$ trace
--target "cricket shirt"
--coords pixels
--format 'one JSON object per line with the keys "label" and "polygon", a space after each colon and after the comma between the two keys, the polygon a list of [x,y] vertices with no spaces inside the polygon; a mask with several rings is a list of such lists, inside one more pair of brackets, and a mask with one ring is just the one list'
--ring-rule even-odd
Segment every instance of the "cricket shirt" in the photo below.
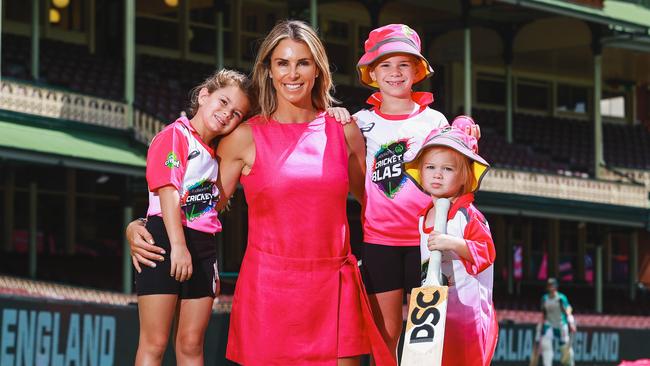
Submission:
{"label": "cricket shirt", "polygon": [[409,115],[385,115],[380,112],[381,94],[376,92],[367,100],[375,107],[369,110],[364,109],[356,113],[357,123],[366,141],[366,171],[362,218],[364,237],[364,242],[369,243],[394,246],[417,246],[419,241],[417,226],[417,214],[432,201],[429,196],[421,191],[414,182],[408,179],[403,168],[404,157],[417,152],[428,134],[434,129],[447,126],[449,121],[441,113],[426,106],[434,101],[431,93],[413,93],[413,99],[416,104],[414,111]]}
{"label": "cricket shirt", "polygon": [[216,159],[214,150],[203,141],[186,117],[181,117],[155,136],[150,145],[147,156],[146,176],[149,192],[149,205],[147,215],[155,215],[162,216],[159,196],[156,192],[162,187],[171,185],[179,192],[182,222],[183,226],[206,233],[213,233],[221,231],[221,226],[215,206],[219,198],[219,193],[216,183],[218,175],[218,163]]}

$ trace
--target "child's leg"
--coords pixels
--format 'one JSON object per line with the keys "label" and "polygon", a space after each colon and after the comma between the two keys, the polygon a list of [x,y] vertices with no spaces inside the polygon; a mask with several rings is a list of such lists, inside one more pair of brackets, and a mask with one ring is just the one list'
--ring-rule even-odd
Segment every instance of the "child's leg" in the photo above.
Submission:
{"label": "child's leg", "polygon": [[339,358],[337,364],[339,366],[359,366],[360,364],[360,357],[347,357],[345,358]]}
{"label": "child's leg", "polygon": [[388,291],[369,295],[369,300],[374,320],[381,334],[389,349],[396,351],[402,329],[403,320],[402,319],[403,289]]}
{"label": "child's leg", "polygon": [[[362,270],[365,285],[368,295],[374,320],[386,344],[391,351],[396,352],[403,324],[402,313],[403,298],[405,289],[409,290],[414,287],[413,282],[416,287],[419,280],[419,247],[397,247],[385,245],[365,243]],[[406,281],[407,274],[407,267],[412,273],[413,279]],[[411,252],[415,255],[406,255]],[[408,287],[405,282],[411,283]]]}
{"label": "child's leg", "polygon": [[178,296],[174,295],[161,294],[163,295],[146,295],[138,297],[138,305],[140,329],[138,349],[136,356],[135,365],[140,366],[160,365],[168,342],[171,324],[174,316]]}
{"label": "child's leg", "polygon": [[212,311],[213,297],[204,297],[195,299],[181,299],[175,343],[176,359],[178,365],[203,365],[204,345],[204,336]]}
{"label": "child's leg", "polygon": [[[192,277],[181,284],[181,295],[175,339],[176,360],[178,365],[203,365],[204,353],[204,342],[205,334],[212,312],[213,301],[215,296],[216,284],[218,280],[216,260],[216,254],[214,250],[214,238],[203,233],[186,230],[186,238],[190,238],[193,268]],[[207,252],[207,256],[200,255]]]}

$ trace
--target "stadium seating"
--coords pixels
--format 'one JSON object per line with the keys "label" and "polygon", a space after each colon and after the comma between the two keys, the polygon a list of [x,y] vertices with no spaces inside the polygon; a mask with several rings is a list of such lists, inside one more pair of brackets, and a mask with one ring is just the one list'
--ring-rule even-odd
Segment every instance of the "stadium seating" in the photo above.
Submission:
{"label": "stadium seating", "polygon": [[[69,89],[73,91],[108,99],[123,100],[124,84],[124,72],[123,63],[120,58],[101,57],[92,55],[82,46],[44,39],[41,43],[40,79],[36,82]],[[141,55],[136,62],[136,93],[134,103],[136,107],[145,111],[162,121],[173,121],[188,105],[188,91],[212,72],[214,68],[207,64],[167,59]],[[30,44],[28,38],[3,33],[2,75],[10,78],[31,80]]]}
{"label": "stadium seating", "polygon": [[[513,117],[513,146],[517,146],[519,150],[528,149],[530,155],[538,157],[543,163],[538,162],[509,153],[510,147],[503,147],[505,141],[497,141],[498,136],[505,136],[505,113],[501,111],[475,109],[473,114],[488,138],[482,139],[481,143],[495,142],[480,151],[487,154],[497,154],[490,160],[502,164],[513,164],[519,168],[531,168],[556,173],[568,174],[576,176],[593,175],[593,125],[590,121],[517,113]],[[604,157],[609,166],[645,170],[650,169],[650,132],[641,125],[634,126],[603,123]]]}
{"label": "stadium seating", "polygon": [[[606,286],[603,292],[603,313],[608,314],[621,314],[650,318],[650,293],[646,290],[638,290],[636,299],[630,301],[627,286],[616,287]],[[545,292],[544,284],[540,282],[539,284],[528,283],[520,288],[519,292],[514,295],[508,295],[504,286],[495,286],[493,297],[494,304],[499,311],[503,310],[519,312],[534,312],[539,313],[541,296]],[[562,285],[560,291],[566,295],[574,309],[574,313],[583,316],[603,316],[595,314],[595,297],[594,288],[586,284],[571,283]]]}
{"label": "stadium seating", "polygon": [[[125,294],[117,292],[106,291],[43,281],[38,281],[10,276],[0,275],[0,295],[43,298],[48,299],[74,301],[106,304],[113,305],[128,305],[137,303],[137,296],[134,294]],[[232,295],[224,295],[216,298],[213,304],[213,311],[221,313],[230,313],[232,305]]]}
{"label": "stadium seating", "polygon": [[[621,329],[621,328],[646,329],[650,326],[650,316],[607,315],[597,314],[576,314],[575,316],[578,327],[599,327]],[[538,323],[542,321],[542,315],[540,311],[529,311],[519,310],[497,309],[497,317],[499,322],[508,322],[528,324],[534,323]]]}
{"label": "stadium seating", "polygon": [[135,295],[128,295],[120,293],[85,288],[33,280],[8,276],[0,276],[0,294],[14,295],[28,297],[38,297],[51,299],[66,300],[101,303],[116,305],[127,305],[137,301]]}
{"label": "stadium seating", "polygon": [[[484,137],[480,142],[480,149],[487,159],[498,167],[562,174],[585,177],[593,174],[593,129],[590,121],[519,113],[514,115],[513,134],[515,142],[510,144],[505,143],[505,113],[501,111],[477,109],[472,113],[482,127]],[[118,58],[92,56],[84,46],[43,39],[41,43],[41,78],[40,82],[95,96],[116,100],[123,100],[123,62]],[[166,123],[175,119],[182,110],[187,110],[189,98],[188,91],[213,71],[214,67],[208,64],[143,55],[139,55],[136,64],[136,83],[135,106]],[[650,132],[642,126],[630,126],[614,124],[603,124],[605,162],[612,166],[639,169],[650,169]],[[30,38],[3,33],[2,76],[30,80]],[[338,89],[337,95],[347,107],[354,111],[362,107],[370,90],[341,85]]]}

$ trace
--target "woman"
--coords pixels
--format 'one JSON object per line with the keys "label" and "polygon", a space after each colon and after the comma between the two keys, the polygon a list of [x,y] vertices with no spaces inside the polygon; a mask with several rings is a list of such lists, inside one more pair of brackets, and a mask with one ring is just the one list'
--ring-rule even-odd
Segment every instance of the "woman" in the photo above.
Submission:
{"label": "woman", "polygon": [[[224,198],[232,195],[239,177],[249,205],[248,247],[242,264],[233,302],[227,357],[236,362],[249,365],[358,365],[360,356],[371,351],[378,365],[395,365],[394,357],[384,344],[373,322],[354,256],[350,252],[346,212],[346,196],[349,188],[359,199],[362,195],[364,176],[364,140],[355,124],[342,125],[322,113],[335,101],[330,93],[332,80],[324,47],[315,32],[302,21],[285,21],[275,26],[260,46],[253,74],[253,82],[258,91],[261,113],[242,125],[220,142],[217,152],[220,162],[220,176]],[[132,225],[126,230],[134,249],[134,265],[148,249],[138,237],[148,238],[141,227]]]}

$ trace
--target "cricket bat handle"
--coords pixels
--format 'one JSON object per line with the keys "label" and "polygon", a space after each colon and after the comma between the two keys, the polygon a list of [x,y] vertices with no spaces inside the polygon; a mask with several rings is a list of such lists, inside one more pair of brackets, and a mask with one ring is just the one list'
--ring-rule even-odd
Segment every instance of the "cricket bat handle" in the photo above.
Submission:
{"label": "cricket bat handle", "polygon": [[[440,266],[441,266],[441,251],[435,250],[431,251],[426,278],[423,286],[442,286],[442,278]],[[450,201],[446,198],[438,198],[435,203],[435,208],[434,231],[441,233],[446,234],[447,230],[447,218],[450,205]]]}

